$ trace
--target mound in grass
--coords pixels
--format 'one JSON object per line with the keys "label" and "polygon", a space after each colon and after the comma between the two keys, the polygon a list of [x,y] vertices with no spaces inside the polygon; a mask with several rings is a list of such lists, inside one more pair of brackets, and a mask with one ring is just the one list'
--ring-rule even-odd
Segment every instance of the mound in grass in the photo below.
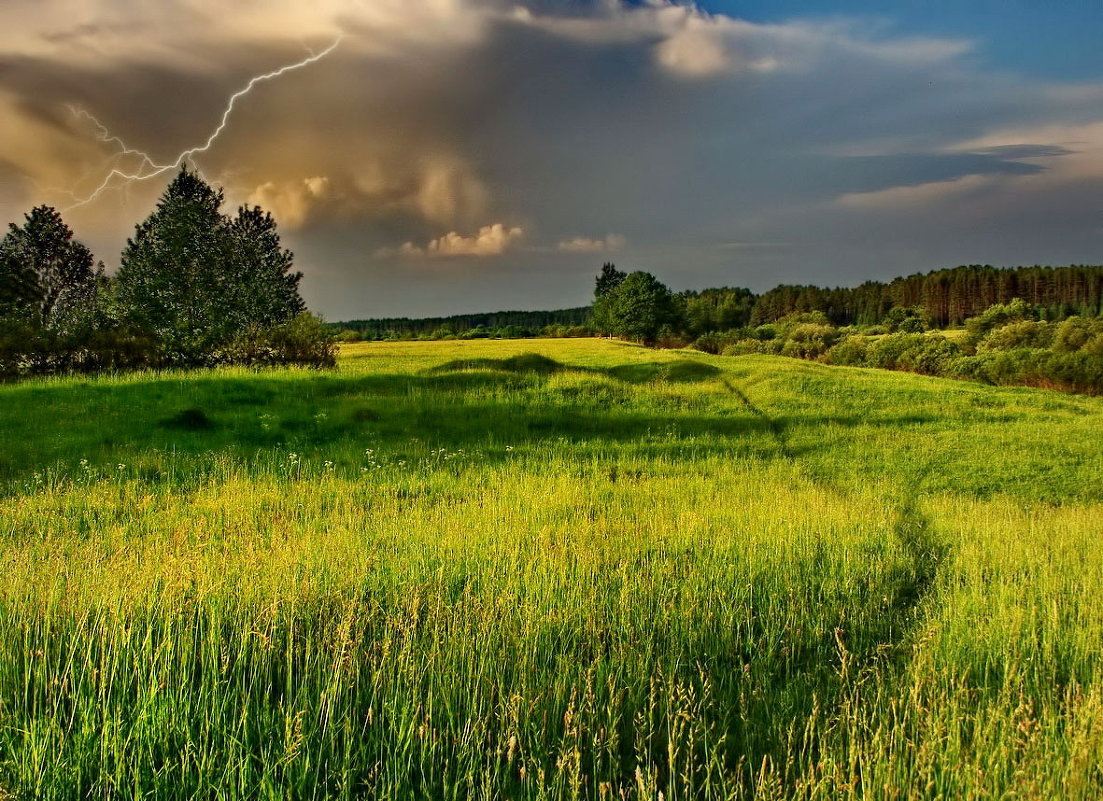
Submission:
{"label": "mound in grass", "polygon": [[484,370],[520,373],[550,374],[566,369],[564,365],[546,356],[536,353],[523,353],[518,355],[500,359],[488,358],[481,358],[458,360],[448,362],[432,369],[432,373],[441,373],[471,370]]}
{"label": "mound in grass", "polygon": [[214,428],[214,423],[201,408],[187,408],[162,421],[161,427],[185,431],[206,431]]}

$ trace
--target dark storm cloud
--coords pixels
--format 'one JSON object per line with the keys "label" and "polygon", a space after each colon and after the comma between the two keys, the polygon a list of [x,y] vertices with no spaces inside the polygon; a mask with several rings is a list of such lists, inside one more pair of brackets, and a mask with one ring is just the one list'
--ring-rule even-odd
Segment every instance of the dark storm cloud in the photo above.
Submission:
{"label": "dark storm cloud", "polygon": [[[8,162],[0,203],[11,220],[33,202],[71,203],[70,189],[81,199],[103,179],[116,146],[99,141],[94,123],[72,114],[68,105],[81,106],[129,144],[163,161],[204,140],[217,124],[227,97],[253,76],[296,61],[344,36],[332,56],[262,85],[240,102],[216,146],[196,160],[205,173],[225,185],[230,202],[256,202],[274,210],[304,269],[307,299],[332,318],[585,303],[595,267],[611,253],[625,266],[651,268],[676,287],[746,283],[761,289],[781,279],[840,283],[972,260],[1001,262],[1091,260],[1100,245],[1099,223],[1086,213],[1103,187],[1103,92],[1099,87],[1046,84],[973,67],[967,41],[885,38],[877,28],[808,22],[756,25],[671,4],[552,0],[523,4],[453,0],[323,0],[308,7],[290,0],[226,7],[211,0],[145,5],[122,0],[17,2],[0,11],[0,112],[13,123],[0,133],[0,157]],[[164,179],[118,191],[66,214],[110,264],[131,224],[147,212]]]}

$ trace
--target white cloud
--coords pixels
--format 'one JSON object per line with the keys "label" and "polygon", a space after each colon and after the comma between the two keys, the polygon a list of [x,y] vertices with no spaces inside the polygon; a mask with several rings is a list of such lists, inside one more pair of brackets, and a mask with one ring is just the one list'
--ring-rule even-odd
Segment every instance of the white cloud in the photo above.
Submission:
{"label": "white cloud", "polygon": [[406,242],[397,249],[381,249],[376,253],[377,257],[384,258],[395,255],[417,258],[428,257],[485,257],[501,255],[509,250],[523,238],[524,232],[521,227],[506,227],[502,222],[481,227],[475,235],[464,236],[454,231],[432,240],[424,246],[417,245],[412,242]]}
{"label": "white cloud", "polygon": [[625,237],[615,234],[609,234],[604,239],[581,237],[577,237],[559,242],[557,246],[558,251],[573,253],[592,253],[615,252],[623,249],[627,241]]}

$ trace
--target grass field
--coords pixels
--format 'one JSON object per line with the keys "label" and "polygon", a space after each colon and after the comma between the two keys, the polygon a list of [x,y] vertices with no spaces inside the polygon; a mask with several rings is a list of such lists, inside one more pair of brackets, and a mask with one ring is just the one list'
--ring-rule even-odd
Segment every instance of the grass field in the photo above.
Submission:
{"label": "grass field", "polygon": [[592,340],[368,344],[345,347],[337,373],[241,370],[29,381],[0,388],[0,798],[747,799],[1098,799],[1103,783],[1103,399],[980,385],[760,356],[726,358]]}

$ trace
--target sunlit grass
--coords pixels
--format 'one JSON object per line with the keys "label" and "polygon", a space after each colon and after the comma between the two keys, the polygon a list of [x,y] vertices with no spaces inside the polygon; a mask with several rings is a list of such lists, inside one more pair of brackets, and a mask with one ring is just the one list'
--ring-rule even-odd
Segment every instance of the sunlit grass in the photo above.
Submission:
{"label": "sunlit grass", "polygon": [[0,387],[0,794],[31,798],[658,798],[1096,798],[1103,794],[1103,551],[1103,400],[760,357],[719,358],[590,340],[531,342],[394,343],[347,346],[338,373],[221,371],[38,381]]}

